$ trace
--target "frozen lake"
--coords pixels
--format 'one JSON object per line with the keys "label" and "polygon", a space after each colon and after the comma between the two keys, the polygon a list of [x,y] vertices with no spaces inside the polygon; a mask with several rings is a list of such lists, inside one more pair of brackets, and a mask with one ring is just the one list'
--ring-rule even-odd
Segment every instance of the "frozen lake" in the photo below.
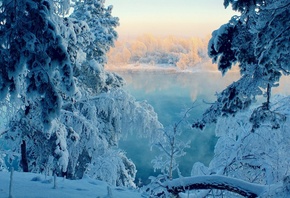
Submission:
{"label": "frozen lake", "polygon": [[[239,73],[231,73],[224,77],[218,72],[177,72],[170,70],[162,70],[157,71],[151,70],[147,71],[141,70],[126,70],[121,71],[114,71],[125,79],[126,83],[125,89],[138,100],[147,100],[154,108],[158,115],[159,119],[164,126],[172,125],[176,122],[180,120],[180,113],[185,109],[192,107],[194,100],[198,106],[191,111],[191,120],[200,117],[207,106],[203,101],[212,102],[215,100],[215,93],[220,91],[234,80],[238,78]],[[208,164],[213,156],[213,151],[216,140],[214,133],[214,126],[209,126],[203,132],[189,128],[183,127],[183,138],[187,140],[191,139],[191,148],[187,149],[187,155],[180,159],[179,167],[183,176],[189,176],[193,163],[199,161]],[[137,179],[140,178],[146,183],[146,179],[151,175],[155,174],[152,167],[151,161],[156,154],[153,149],[152,153],[147,141],[143,139],[136,139],[133,135],[120,142],[120,147],[125,150],[129,158],[133,160],[137,167]]]}

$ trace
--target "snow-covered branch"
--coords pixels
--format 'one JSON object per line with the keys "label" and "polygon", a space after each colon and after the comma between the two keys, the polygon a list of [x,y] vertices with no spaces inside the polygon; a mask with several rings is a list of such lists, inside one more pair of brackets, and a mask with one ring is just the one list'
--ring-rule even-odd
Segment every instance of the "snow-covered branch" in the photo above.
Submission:
{"label": "snow-covered branch", "polygon": [[226,190],[232,192],[239,194],[243,196],[252,198],[257,197],[259,197],[265,190],[265,186],[251,183],[241,180],[224,176],[215,175],[211,175],[209,176],[205,176],[187,177],[176,179],[170,181],[166,181],[165,184],[167,191],[171,193],[176,195],[181,192],[183,192],[189,190],[212,189]]}
{"label": "snow-covered branch", "polygon": [[5,130],[1,132],[0,133],[0,137],[5,134],[8,133],[8,129],[6,130]]}

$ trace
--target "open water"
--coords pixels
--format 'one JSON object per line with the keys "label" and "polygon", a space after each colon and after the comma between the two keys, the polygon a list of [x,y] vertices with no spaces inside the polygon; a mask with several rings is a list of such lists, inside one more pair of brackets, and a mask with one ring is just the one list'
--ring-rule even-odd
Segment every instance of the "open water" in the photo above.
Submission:
{"label": "open water", "polygon": [[[125,89],[138,100],[145,100],[153,106],[158,115],[160,122],[165,126],[172,125],[181,119],[181,112],[193,106],[197,106],[190,112],[191,116],[188,121],[192,121],[196,118],[200,117],[208,105],[202,101],[209,102],[215,101],[215,93],[221,91],[234,80],[239,77],[239,73],[230,73],[224,77],[218,72],[178,72],[170,70],[125,70],[121,71],[114,71],[125,79],[126,83]],[[186,150],[186,155],[179,159],[179,168],[183,176],[190,176],[191,169],[193,164],[198,161],[203,162],[206,166],[213,157],[213,151],[217,139],[214,134],[214,125],[207,127],[203,132],[189,127],[182,126],[182,137],[184,141],[191,140],[191,147]],[[137,179],[141,179],[143,183],[148,183],[148,176],[159,174],[154,172],[151,161],[158,153],[157,150],[150,151],[149,142],[143,139],[139,139],[133,135],[120,142],[120,147],[126,151],[128,157],[131,158],[137,167]]]}

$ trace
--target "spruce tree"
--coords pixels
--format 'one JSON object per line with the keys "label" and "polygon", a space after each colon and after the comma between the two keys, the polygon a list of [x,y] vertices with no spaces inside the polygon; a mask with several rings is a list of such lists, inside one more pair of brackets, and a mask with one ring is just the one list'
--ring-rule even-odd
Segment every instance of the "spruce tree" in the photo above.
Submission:
{"label": "spruce tree", "polygon": [[[224,76],[235,64],[239,67],[241,76],[239,80],[230,84],[227,88],[217,95],[217,100],[205,113],[201,121],[193,124],[193,127],[203,128],[206,123],[216,122],[219,116],[233,115],[240,111],[248,108],[252,103],[256,101],[256,96],[261,96],[265,97],[265,101],[252,116],[253,128],[259,127],[258,121],[265,114],[272,114],[270,107],[270,101],[272,88],[279,86],[279,80],[281,76],[290,74],[289,62],[289,58],[290,51],[288,45],[290,37],[290,31],[289,27],[290,23],[289,16],[290,4],[286,1],[276,1],[270,0],[264,1],[260,0],[250,1],[244,1],[224,0],[225,7],[232,5],[233,10],[240,12],[240,16],[233,16],[229,22],[223,25],[217,30],[212,33],[212,37],[208,46],[208,55],[212,58],[213,62],[218,64],[218,68]],[[275,116],[274,113],[271,117]]]}

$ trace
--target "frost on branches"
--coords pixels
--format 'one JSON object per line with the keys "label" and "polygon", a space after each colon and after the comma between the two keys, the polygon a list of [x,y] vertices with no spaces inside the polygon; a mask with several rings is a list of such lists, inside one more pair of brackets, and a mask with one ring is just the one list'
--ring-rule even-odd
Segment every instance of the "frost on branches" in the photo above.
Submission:
{"label": "frost on branches", "polygon": [[[234,82],[223,91],[217,95],[217,100],[204,114],[201,120],[194,123],[193,127],[203,129],[207,123],[217,122],[216,134],[219,138],[215,148],[215,156],[208,168],[199,162],[194,165],[192,173],[193,177],[176,179],[171,181],[156,181],[163,190],[157,192],[165,194],[169,192],[174,195],[190,190],[205,189],[204,191],[194,192],[193,197],[237,197],[236,193],[248,197],[289,197],[289,159],[288,155],[289,147],[289,97],[271,97],[271,91],[273,87],[278,87],[281,75],[290,75],[289,58],[290,22],[289,18],[290,2],[282,0],[277,1],[267,0],[248,1],[238,0],[224,0],[225,8],[231,4],[234,10],[240,12],[241,16],[235,16],[226,24],[214,31],[208,47],[209,55],[218,66],[223,75],[236,64],[240,69],[241,78]],[[258,100],[266,99],[263,103],[253,106],[257,96],[261,96]]]}
{"label": "frost on branches", "polygon": [[[196,106],[193,106],[185,111],[179,121],[175,122],[173,126],[165,127],[159,130],[161,137],[157,139],[152,143],[152,147],[157,148],[160,152],[160,153],[152,162],[154,170],[160,170],[164,178],[173,179],[173,172],[177,170],[178,176],[182,176],[179,170],[179,163],[177,159],[185,155],[186,154],[185,149],[190,148],[190,141],[184,141],[181,137],[182,133],[182,129],[180,129],[182,123],[183,124],[188,125],[188,118],[190,115],[190,111]],[[152,184],[156,178],[152,177]]]}
{"label": "frost on branches", "polygon": [[73,63],[74,67],[74,74],[78,82],[87,86],[87,89],[94,89],[91,91],[96,92],[106,91],[112,87],[120,87],[122,82],[121,78],[114,74],[104,71],[104,64],[107,60],[106,55],[110,48],[114,46],[114,42],[117,37],[117,33],[114,28],[118,26],[119,22],[118,18],[111,16],[112,7],[104,8],[104,0],[98,0],[80,1],[76,0],[75,2],[74,11],[70,17],[64,18],[64,28],[63,35],[68,41],[68,52]]}
{"label": "frost on branches", "polygon": [[117,149],[118,140],[123,136],[130,133],[137,133],[141,135],[152,139],[156,138],[155,131],[162,126],[157,120],[157,116],[151,106],[136,101],[121,89],[117,89],[107,93],[103,93],[94,98],[87,100],[77,102],[71,107],[63,109],[61,119],[71,127],[71,137],[68,144],[70,156],[69,158],[68,177],[73,178],[82,178],[84,174],[107,181],[115,185],[124,185],[133,184],[134,179],[136,172],[135,166],[122,152]]}
{"label": "frost on branches", "polygon": [[[8,117],[12,118],[6,138],[14,141],[21,153],[21,163],[24,171],[28,171],[28,165],[27,158],[30,154],[26,152],[31,145],[27,144],[27,141],[31,141],[37,145],[51,137],[55,130],[54,123],[60,114],[60,110],[62,106],[62,99],[64,95],[72,97],[75,91],[75,84],[73,78],[72,66],[69,60],[68,54],[66,50],[66,43],[60,34],[60,30],[57,24],[58,17],[54,15],[53,8],[49,1],[10,1],[6,0],[1,3],[0,21],[1,20],[0,28],[1,46],[0,50],[1,56],[0,61],[2,65],[1,69],[0,84],[0,93],[2,101],[6,101],[6,112]],[[15,103],[11,110],[9,103],[11,102]],[[11,115],[12,112],[16,112],[16,115]],[[64,153],[67,149],[63,148]]]}
{"label": "frost on branches", "polygon": [[[209,167],[205,167],[203,164],[197,163],[193,166],[192,175],[222,175],[243,180],[252,183],[266,185],[277,185],[287,177],[290,173],[288,168],[290,165],[290,160],[288,156],[290,145],[290,135],[288,131],[290,123],[289,119],[290,109],[289,103],[290,98],[288,97],[275,96],[270,109],[277,114],[287,117],[286,121],[280,123],[281,127],[273,132],[272,127],[271,119],[264,121],[259,128],[252,132],[252,125],[249,120],[249,116],[253,113],[253,108],[244,113],[237,113],[235,117],[220,118],[217,123],[216,134],[219,138],[219,139],[215,147],[215,155],[212,161],[210,162]],[[225,192],[209,190],[201,193],[224,196],[230,196],[231,195]]]}
{"label": "frost on branches", "polygon": [[217,95],[217,100],[205,113],[201,120],[193,124],[193,127],[203,128],[206,123],[216,122],[218,116],[225,116],[231,114],[235,114],[241,110],[247,109],[252,103],[256,101],[256,96],[263,96],[266,100],[253,116],[263,114],[264,110],[268,111],[269,109],[271,94],[271,89],[279,85],[279,80],[282,75],[290,75],[289,58],[290,21],[288,16],[290,11],[290,5],[288,1],[279,0],[279,1],[270,0],[244,1],[225,0],[224,4],[226,8],[231,4],[233,9],[240,12],[240,16],[234,16],[227,24],[223,25],[217,30],[212,33],[212,37],[208,46],[208,52],[214,63],[217,63],[219,69],[223,75],[235,65],[239,65],[241,77],[237,82],[234,82],[223,91]]}
{"label": "frost on branches", "polygon": [[280,127],[273,132],[271,119],[265,119],[263,123],[253,133],[252,128],[252,123],[248,120],[255,109],[254,107],[245,112],[240,112],[233,116],[218,119],[215,133],[219,138],[214,151],[215,155],[208,167],[199,162],[195,163],[192,168],[191,177],[182,177],[175,179],[169,179],[162,177],[153,178],[153,181],[148,189],[151,196],[166,197],[174,195],[179,196],[184,192],[184,196],[197,197],[285,197],[289,196],[289,183],[290,185],[289,175],[290,157],[289,159],[290,139],[290,135],[288,131],[290,123],[289,119],[290,113],[290,97],[275,96],[271,104],[270,109],[278,115],[284,116],[286,120],[279,123]]}
{"label": "frost on branches", "polygon": [[[156,138],[154,131],[161,126],[152,107],[145,102],[138,102],[122,90],[123,80],[118,76],[103,69],[106,61],[106,53],[112,45],[117,36],[114,29],[118,24],[118,19],[111,16],[111,7],[105,8],[103,0],[74,1],[74,12],[67,17],[68,1],[36,1],[32,0],[18,1],[6,1],[1,4],[0,18],[2,22],[0,26],[1,46],[0,52],[2,65],[0,88],[2,100],[5,105],[4,111],[9,119],[6,126],[7,130],[0,134],[7,142],[6,146],[11,151],[5,151],[9,162],[19,159],[23,171],[40,172],[47,174],[57,173],[65,175],[69,178],[76,179],[82,178],[85,174],[108,182],[113,185],[132,186],[136,172],[136,168],[132,161],[127,158],[123,152],[118,149],[118,142],[121,136],[131,133],[137,133],[152,139]],[[15,105],[10,105],[11,101]]]}
{"label": "frost on branches", "polygon": [[50,126],[50,122],[58,116],[61,106],[61,94],[56,90],[62,90],[62,94],[71,95],[74,93],[74,82],[72,76],[72,69],[65,46],[64,40],[60,35],[60,31],[55,22],[55,18],[50,4],[46,1],[7,1],[2,1],[0,16],[1,23],[0,28],[1,46],[0,50],[1,56],[0,60],[2,65],[1,70],[1,77],[0,90],[1,100],[7,97],[11,100],[19,100],[23,103],[23,107],[27,113],[30,111],[30,103],[37,103],[41,109],[41,115],[43,131],[49,133]]}

